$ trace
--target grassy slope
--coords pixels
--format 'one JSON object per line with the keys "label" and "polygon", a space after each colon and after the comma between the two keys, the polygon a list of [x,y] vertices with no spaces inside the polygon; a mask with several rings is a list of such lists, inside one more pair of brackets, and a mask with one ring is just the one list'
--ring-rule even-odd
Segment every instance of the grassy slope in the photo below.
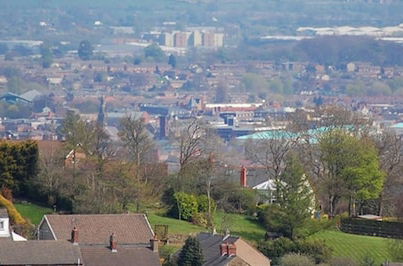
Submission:
{"label": "grassy slope", "polygon": [[[254,242],[258,240],[263,239],[265,232],[264,228],[257,223],[253,218],[247,216],[236,214],[227,214],[227,223],[231,229],[231,233],[242,237],[247,240]],[[169,234],[184,234],[197,233],[202,231],[206,231],[206,229],[202,227],[194,225],[188,222],[166,217],[152,212],[147,215],[152,226],[156,224],[165,224],[169,226]],[[219,211],[215,216],[215,220],[216,226],[218,230],[222,228],[222,224],[224,213]]]}
{"label": "grassy slope", "polygon": [[29,219],[33,224],[38,225],[40,222],[43,216],[46,214],[52,213],[52,209],[44,207],[29,203],[17,203],[13,205],[15,205],[16,209],[20,212],[22,216]]}
{"label": "grassy slope", "polygon": [[387,247],[388,239],[384,238],[376,237],[364,236],[349,234],[337,231],[321,231],[310,238],[321,239],[325,240],[327,244],[333,249],[333,257],[340,257],[351,258],[360,261],[366,256],[372,257],[376,262],[378,266],[383,262],[389,258]]}

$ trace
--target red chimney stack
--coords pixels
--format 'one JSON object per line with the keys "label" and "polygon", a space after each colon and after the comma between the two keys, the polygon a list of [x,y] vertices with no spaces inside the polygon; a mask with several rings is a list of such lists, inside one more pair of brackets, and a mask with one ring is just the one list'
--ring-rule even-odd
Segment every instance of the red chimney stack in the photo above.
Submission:
{"label": "red chimney stack", "polygon": [[236,248],[235,244],[226,243],[222,243],[220,246],[220,252],[221,256],[235,256],[236,254]]}
{"label": "red chimney stack", "polygon": [[116,251],[117,253],[117,242],[115,233],[112,233],[110,237],[110,247],[111,251],[115,253]]}
{"label": "red chimney stack", "polygon": [[240,183],[241,187],[245,187],[249,186],[247,184],[247,170],[243,165],[241,168],[240,179]]}
{"label": "red chimney stack", "polygon": [[79,233],[77,228],[75,227],[74,227],[71,233],[71,241],[74,245],[78,245],[78,239]]}
{"label": "red chimney stack", "polygon": [[230,256],[235,256],[236,254],[236,248],[235,244],[227,244],[227,255]]}

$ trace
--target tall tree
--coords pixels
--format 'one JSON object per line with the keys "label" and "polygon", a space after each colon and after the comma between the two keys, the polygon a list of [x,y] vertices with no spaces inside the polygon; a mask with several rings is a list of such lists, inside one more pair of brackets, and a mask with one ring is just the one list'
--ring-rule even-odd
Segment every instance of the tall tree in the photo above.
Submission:
{"label": "tall tree", "polygon": [[119,132],[119,136],[129,150],[132,157],[131,159],[139,166],[147,161],[147,155],[153,147],[153,141],[148,132],[146,126],[145,122],[143,118],[136,118],[132,116],[127,116],[120,121],[121,128]]}
{"label": "tall tree", "polygon": [[372,142],[365,138],[361,138],[352,135],[347,131],[339,129],[335,129],[323,134],[319,141],[319,152],[320,154],[318,159],[321,163],[320,180],[320,187],[328,194],[329,213],[330,217],[335,215],[336,207],[342,197],[347,197],[349,201],[349,212],[352,216],[356,214],[355,206],[357,200],[364,200],[378,197],[383,188],[384,175],[380,168],[377,150]]}
{"label": "tall tree", "polygon": [[201,248],[200,243],[196,238],[190,237],[185,241],[185,244],[182,249],[179,255],[178,262],[178,266],[199,266],[203,265],[204,260],[202,250]]}
{"label": "tall tree", "polygon": [[90,60],[93,54],[93,48],[91,44],[88,40],[84,40],[80,42],[78,49],[78,54],[80,58],[80,59],[85,60]]}
{"label": "tall tree", "polygon": [[53,53],[50,47],[50,44],[48,43],[43,43],[40,48],[41,59],[41,63],[43,68],[49,68],[51,65],[53,61]]}
{"label": "tall tree", "polygon": [[172,68],[176,68],[177,62],[175,55],[171,54],[168,59],[168,64],[172,66]]}

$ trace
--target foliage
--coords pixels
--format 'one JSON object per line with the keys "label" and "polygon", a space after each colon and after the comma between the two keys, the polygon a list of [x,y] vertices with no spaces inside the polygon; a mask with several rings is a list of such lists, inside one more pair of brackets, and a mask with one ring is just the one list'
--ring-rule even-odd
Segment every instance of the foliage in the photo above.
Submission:
{"label": "foliage", "polygon": [[38,172],[38,147],[36,141],[26,141],[16,142],[0,141],[0,187],[6,187],[11,189],[17,194],[25,190],[29,180],[36,176]]}
{"label": "foliage", "polygon": [[192,217],[198,212],[198,205],[197,198],[193,195],[182,192],[178,192],[174,194],[175,203],[172,207],[170,214],[171,216],[178,217],[179,220],[183,219],[189,221],[191,221]]}
{"label": "foliage", "polygon": [[276,204],[279,206],[280,212],[278,217],[272,215],[272,219],[279,219],[279,222],[285,226],[285,236],[292,238],[296,238],[296,230],[302,227],[307,221],[311,217],[314,206],[313,201],[313,192],[299,160],[295,155],[291,154],[286,158],[286,168],[280,178],[281,181],[276,184],[279,196],[276,200]]}
{"label": "foliage", "polygon": [[7,210],[11,220],[12,225],[13,224],[26,224],[27,222],[18,211],[15,207],[12,202],[9,201],[1,195],[0,196],[0,206],[4,206]]}
{"label": "foliage", "polygon": [[80,42],[78,49],[78,56],[83,60],[89,60],[92,58],[93,54],[93,48],[91,43],[87,40],[84,40]]}
{"label": "foliage", "polygon": [[179,255],[178,262],[178,266],[201,266],[203,263],[203,254],[200,245],[199,241],[195,238],[191,237],[189,237],[186,241]]}
{"label": "foliage", "polygon": [[354,208],[356,200],[364,200],[377,198],[382,190],[385,175],[380,168],[378,153],[374,145],[370,140],[351,135],[349,132],[341,129],[335,129],[323,134],[319,140],[320,158],[323,168],[325,169],[322,181],[322,186],[328,195],[330,202],[330,215],[334,216],[335,207],[342,196],[349,197],[350,215],[355,215],[355,209]]}
{"label": "foliage", "polygon": [[[208,212],[208,208],[209,200],[207,196],[205,195],[201,195],[197,197],[198,207],[198,212]],[[214,213],[217,207],[217,205],[214,199],[210,199],[211,208],[213,213]]]}
{"label": "foliage", "polygon": [[225,210],[231,212],[244,213],[253,214],[256,210],[256,205],[258,200],[258,196],[256,191],[252,189],[246,188],[239,188],[239,187],[232,190],[228,191],[229,193],[227,201],[224,207]]}
{"label": "foliage", "polygon": [[41,63],[44,69],[45,68],[49,68],[51,65],[53,61],[53,53],[48,43],[45,43],[41,45],[40,49],[41,59]]}
{"label": "foliage", "polygon": [[165,54],[160,47],[156,44],[152,44],[144,48],[144,56],[147,58],[151,58],[156,61],[159,62],[163,61]]}
{"label": "foliage", "polygon": [[301,240],[293,241],[288,238],[281,237],[274,240],[265,241],[261,241],[258,247],[261,252],[272,260],[273,264],[277,264],[280,258],[289,253],[298,253],[312,257],[316,263],[320,263],[327,262],[331,257],[332,250],[326,245],[324,241]]}
{"label": "foliage", "polygon": [[176,57],[172,54],[171,54],[168,59],[168,64],[172,66],[172,68],[175,68],[177,64]]}
{"label": "foliage", "polygon": [[312,266],[316,265],[312,259],[313,258],[311,258],[307,256],[295,253],[291,253],[284,255],[280,260],[280,266]]}

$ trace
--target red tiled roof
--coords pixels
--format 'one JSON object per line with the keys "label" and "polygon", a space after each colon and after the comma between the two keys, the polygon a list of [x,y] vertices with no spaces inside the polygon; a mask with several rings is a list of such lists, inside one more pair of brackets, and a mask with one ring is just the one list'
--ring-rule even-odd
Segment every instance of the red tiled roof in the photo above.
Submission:
{"label": "red tiled roof", "polygon": [[92,244],[109,244],[109,237],[113,232],[117,237],[118,244],[149,244],[149,240],[153,237],[153,232],[145,215],[143,214],[98,214],[96,215],[45,215],[45,219],[48,221],[57,240],[65,239],[69,240],[71,237],[71,231],[76,226],[79,232],[78,241],[79,243]]}

